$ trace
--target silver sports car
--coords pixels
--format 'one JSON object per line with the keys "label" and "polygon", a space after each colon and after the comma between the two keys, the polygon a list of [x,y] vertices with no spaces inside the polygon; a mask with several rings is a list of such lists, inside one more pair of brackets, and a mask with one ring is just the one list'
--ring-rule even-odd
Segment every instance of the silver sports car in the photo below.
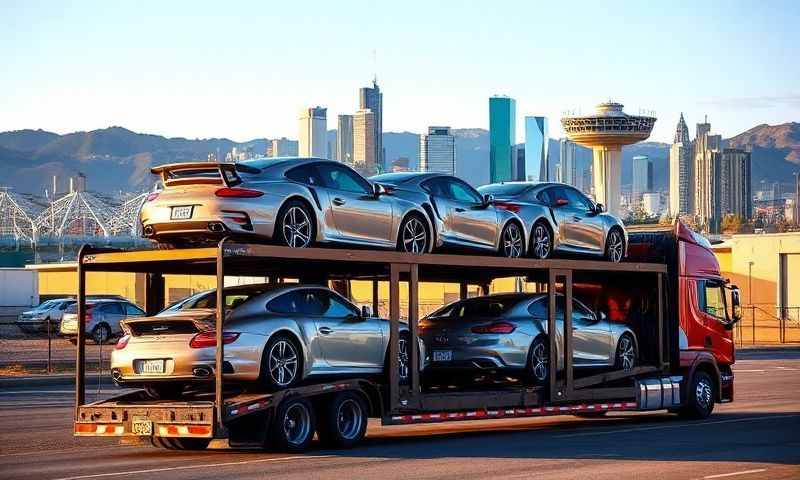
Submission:
{"label": "silver sports car", "polygon": [[404,199],[423,207],[434,228],[434,242],[436,247],[465,247],[496,252],[507,257],[520,257],[525,254],[527,242],[527,234],[522,222],[516,214],[502,204],[498,204],[492,201],[491,197],[481,194],[467,183],[453,176],[434,173],[401,172],[378,175],[369,179],[375,183],[383,186],[394,197]]}
{"label": "silver sports car", "polygon": [[[420,321],[419,327],[429,359],[426,370],[434,374],[438,371],[512,371],[523,372],[526,379],[536,383],[543,383],[548,379],[547,294],[516,293],[492,295],[461,300],[443,307]],[[608,322],[602,314],[598,316],[578,300],[573,299],[572,315],[573,331],[573,363],[576,368],[607,367],[629,370],[636,366],[638,346],[634,332],[624,324]],[[557,311],[557,326],[556,343],[559,353],[563,348],[563,331],[564,297],[559,294],[556,299]],[[558,369],[563,369],[563,355],[559,355]]]}
{"label": "silver sports car", "polygon": [[[290,387],[307,378],[320,375],[369,375],[382,373],[388,356],[389,321],[362,314],[356,306],[334,291],[322,286],[294,285],[262,285],[229,288],[225,289],[225,300],[230,312],[225,322],[224,343],[224,375],[227,380],[246,382],[260,382],[263,387],[271,390]],[[213,381],[215,362],[216,338],[214,328],[216,301],[215,290],[193,296],[152,317],[126,320],[123,325],[126,335],[121,338],[112,354],[111,371],[116,383],[126,386],[143,386],[154,396],[176,395],[189,383]],[[398,360],[400,379],[408,379],[408,329],[401,325]],[[424,350],[420,347],[420,357],[424,359]]]}
{"label": "silver sports car", "polygon": [[524,223],[524,228],[530,239],[528,251],[533,258],[547,258],[555,252],[586,254],[605,258],[614,262],[620,262],[627,254],[627,234],[623,222],[618,218],[604,211],[602,205],[595,203],[574,187],[560,183],[544,182],[540,183],[520,182],[511,182],[486,185],[477,189],[483,194],[492,196],[496,205],[514,211]]}
{"label": "silver sports car", "polygon": [[144,236],[166,244],[205,243],[226,235],[257,236],[296,248],[308,247],[318,242],[339,242],[418,253],[430,252],[432,225],[426,212],[422,207],[404,198],[389,194],[381,187],[372,184],[352,169],[339,162],[313,158],[263,158],[233,164],[217,163],[182,163],[153,167],[152,172],[161,176],[164,188],[148,196],[140,213]]}

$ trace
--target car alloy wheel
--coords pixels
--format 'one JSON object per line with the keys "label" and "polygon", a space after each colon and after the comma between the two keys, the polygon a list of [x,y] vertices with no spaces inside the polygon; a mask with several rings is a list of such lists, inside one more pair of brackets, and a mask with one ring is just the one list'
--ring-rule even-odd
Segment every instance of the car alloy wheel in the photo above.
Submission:
{"label": "car alloy wheel", "polygon": [[610,261],[616,263],[620,262],[623,258],[624,246],[622,235],[616,228],[609,233],[607,244],[607,256]]}
{"label": "car alloy wheel", "polygon": [[311,242],[312,226],[310,219],[305,209],[298,205],[294,205],[287,209],[283,216],[282,221],[283,236],[287,245],[293,248],[304,248],[309,246]]}
{"label": "car alloy wheel", "polygon": [[535,380],[540,383],[546,381],[548,376],[549,360],[547,349],[547,345],[545,345],[544,341],[537,341],[534,345],[531,354],[531,371]]}
{"label": "car alloy wheel", "polygon": [[518,258],[522,256],[523,252],[523,242],[521,228],[515,223],[510,223],[504,228],[501,239],[502,245],[501,252],[504,257],[511,258]]}
{"label": "car alloy wheel", "polygon": [[546,226],[541,223],[535,225],[533,232],[533,253],[536,258],[541,259],[546,259],[550,255],[551,245],[551,237],[549,231]]}
{"label": "car alloy wheel", "polygon": [[95,327],[92,334],[93,339],[96,344],[103,344],[107,342],[110,337],[110,330],[108,326],[102,324]]}
{"label": "car alloy wheel", "polygon": [[632,339],[627,335],[623,335],[620,339],[617,351],[617,361],[619,368],[625,371],[630,371],[636,366],[636,350]]}
{"label": "car alloy wheel", "polygon": [[407,382],[409,377],[409,363],[408,340],[405,336],[401,336],[398,342],[398,375],[401,382]]}
{"label": "car alloy wheel", "polygon": [[298,366],[298,355],[294,346],[290,341],[281,339],[273,344],[268,354],[268,365],[270,378],[274,384],[280,387],[288,386],[292,384],[297,376]]}
{"label": "car alloy wheel", "polygon": [[428,238],[427,230],[422,221],[416,216],[411,216],[403,224],[401,236],[401,250],[408,253],[420,254],[425,253],[427,249]]}

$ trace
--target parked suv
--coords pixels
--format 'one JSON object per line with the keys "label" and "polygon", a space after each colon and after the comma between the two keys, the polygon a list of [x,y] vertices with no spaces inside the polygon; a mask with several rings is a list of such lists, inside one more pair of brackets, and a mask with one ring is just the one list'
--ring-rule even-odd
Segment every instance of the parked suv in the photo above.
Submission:
{"label": "parked suv", "polygon": [[37,333],[46,332],[48,327],[49,321],[54,333],[59,324],[64,313],[67,308],[75,303],[75,298],[60,298],[45,301],[33,309],[23,312],[18,316],[16,324],[24,333]]}
{"label": "parked suv", "polygon": [[[121,334],[120,322],[128,318],[144,316],[145,312],[131,301],[116,299],[99,299],[86,302],[86,318],[85,331],[98,345],[106,342],[113,336]],[[73,304],[67,308],[62,318],[60,329],[61,335],[70,338],[74,343],[78,330],[77,304]]]}

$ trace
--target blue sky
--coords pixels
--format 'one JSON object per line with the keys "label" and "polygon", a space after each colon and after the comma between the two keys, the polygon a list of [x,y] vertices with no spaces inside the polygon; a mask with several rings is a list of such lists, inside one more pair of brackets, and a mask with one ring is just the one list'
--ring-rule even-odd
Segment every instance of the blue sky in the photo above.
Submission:
{"label": "blue sky", "polygon": [[0,130],[41,128],[61,133],[120,125],[138,131],[192,138],[222,136],[241,141],[257,137],[297,136],[297,110],[303,106],[328,106],[329,129],[335,128],[335,115],[357,109],[357,88],[368,84],[376,70],[384,95],[384,131],[421,131],[429,125],[488,128],[488,96],[502,93],[517,99],[518,137],[523,138],[523,115],[547,115],[551,120],[551,136],[561,135],[558,119],[565,110],[591,111],[593,105],[610,98],[623,103],[630,114],[641,108],[655,110],[659,118],[652,139],[670,142],[679,113],[683,110],[691,129],[706,113],[714,131],[730,137],[756,124],[800,121],[800,1],[545,2],[341,1],[245,2],[95,2],[9,1],[0,2],[0,60]]}

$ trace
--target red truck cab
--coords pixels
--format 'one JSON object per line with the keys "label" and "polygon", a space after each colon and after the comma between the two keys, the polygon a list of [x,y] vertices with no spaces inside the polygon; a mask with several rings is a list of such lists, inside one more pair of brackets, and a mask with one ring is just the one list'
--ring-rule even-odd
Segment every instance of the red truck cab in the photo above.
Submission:
{"label": "red truck cab", "polygon": [[[673,373],[684,376],[687,386],[686,395],[706,395],[705,388],[710,388],[716,402],[729,402],[733,400],[733,376],[731,367],[735,361],[735,349],[733,335],[733,327],[740,317],[738,289],[722,276],[718,261],[707,239],[696,233],[680,221],[676,221],[673,225],[668,227],[636,226],[629,228],[628,261],[667,263],[669,275],[668,288],[668,315],[677,316],[677,322],[668,322],[668,325],[677,325],[677,331],[667,332],[672,340]],[[713,385],[697,385],[698,372],[704,373],[700,377],[711,381]]]}

